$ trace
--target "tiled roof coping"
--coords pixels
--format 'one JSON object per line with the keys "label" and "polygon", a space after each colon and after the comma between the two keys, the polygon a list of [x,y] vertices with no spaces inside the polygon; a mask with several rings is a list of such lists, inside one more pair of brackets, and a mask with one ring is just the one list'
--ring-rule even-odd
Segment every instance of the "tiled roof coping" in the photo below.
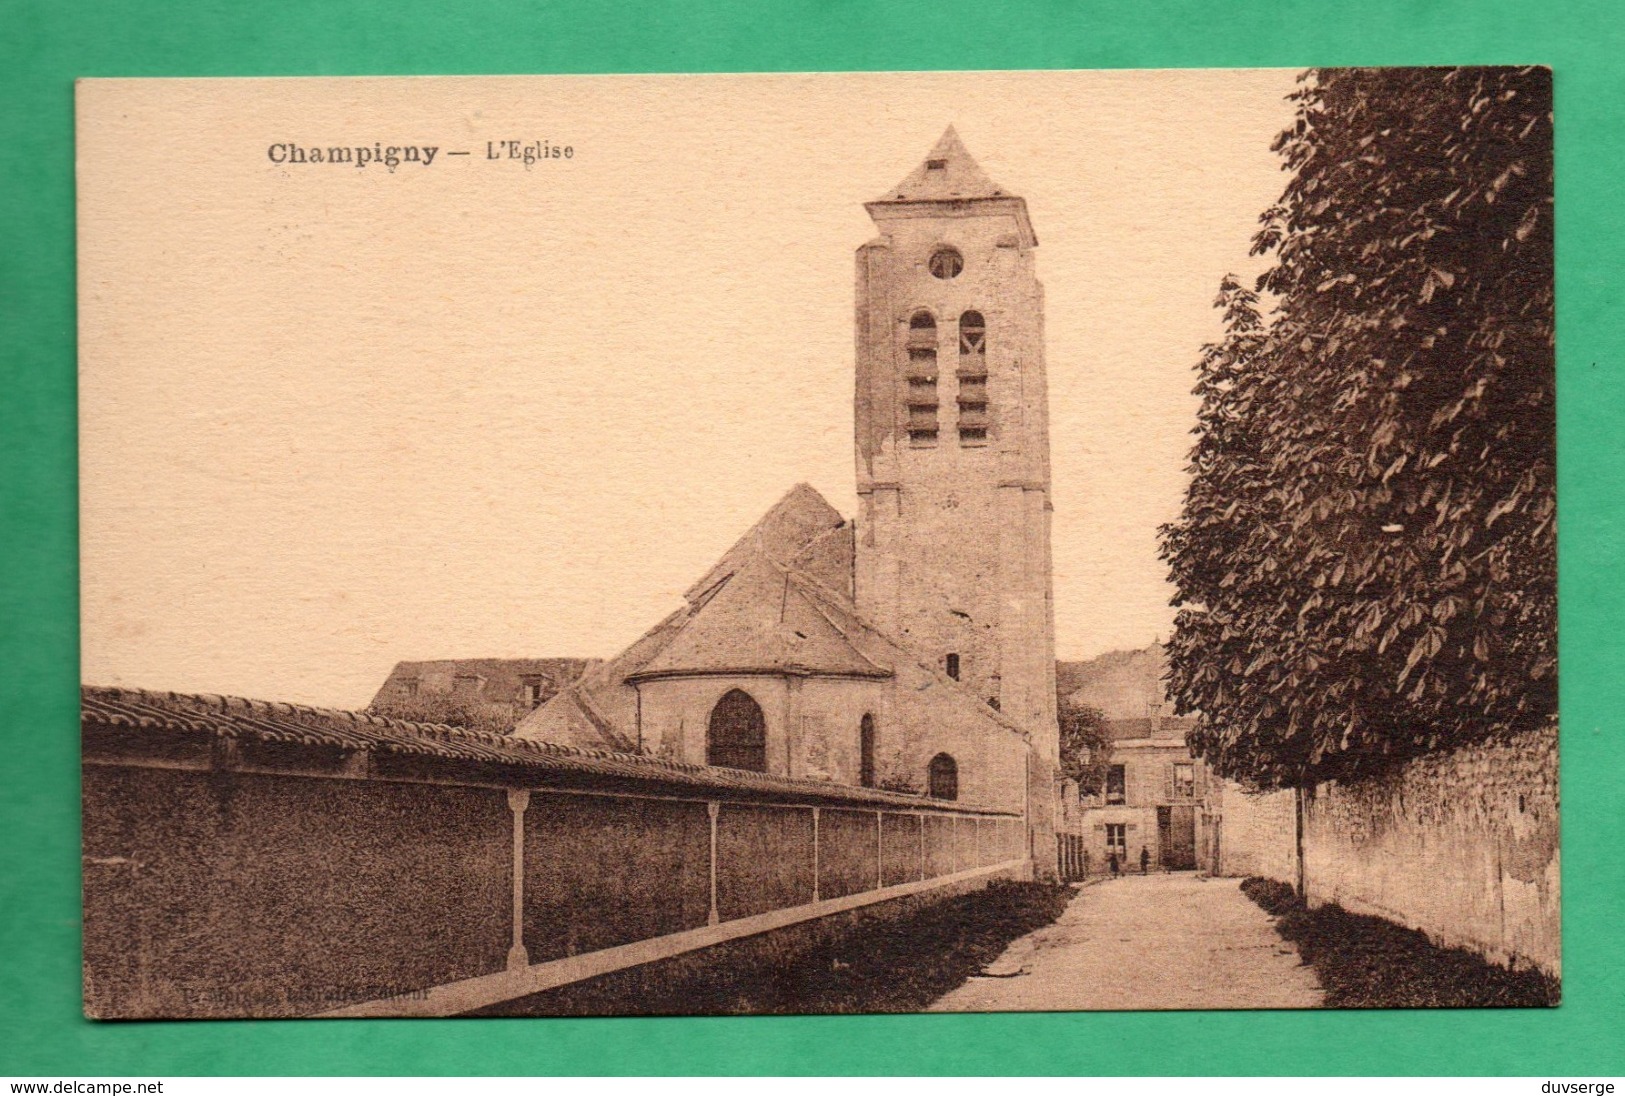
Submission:
{"label": "tiled roof coping", "polygon": [[843,805],[1006,815],[1013,813],[975,805],[840,784],[689,764],[635,754],[584,748],[474,731],[445,725],[407,721],[368,713],[211,694],[189,694],[118,687],[84,686],[81,691],[83,725],[142,732],[195,734],[217,738],[280,743],[422,757],[442,761],[496,764],[528,770],[542,787],[565,775],[614,782],[640,782],[712,792],[781,797]]}

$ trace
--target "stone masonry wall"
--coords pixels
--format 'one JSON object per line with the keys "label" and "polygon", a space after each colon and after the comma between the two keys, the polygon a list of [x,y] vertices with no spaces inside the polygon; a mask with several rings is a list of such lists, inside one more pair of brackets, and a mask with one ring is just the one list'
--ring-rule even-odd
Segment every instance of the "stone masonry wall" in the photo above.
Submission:
{"label": "stone masonry wall", "polygon": [[511,933],[511,812],[500,789],[89,765],[83,773],[84,1001],[87,1016],[109,1019],[297,1016],[503,970]]}
{"label": "stone masonry wall", "polygon": [[[497,974],[519,961],[538,964],[904,883],[921,883],[982,867],[1024,873],[1025,829],[1019,816],[980,817],[941,811],[929,800],[870,807],[748,801],[722,793],[707,801],[655,788],[588,793],[536,788],[512,798],[505,788],[389,778],[177,768],[103,761],[86,764],[83,776],[85,1014],[100,1019],[296,1017],[384,998],[410,999],[431,987]],[[519,941],[514,932],[516,867],[521,874]]]}
{"label": "stone masonry wall", "polygon": [[1328,783],[1306,797],[1304,845],[1307,898],[1312,905],[1335,903],[1352,912],[1375,915],[1425,931],[1437,944],[1468,948],[1505,965],[1535,967],[1560,975],[1560,879],[1557,729],[1553,726],[1501,743],[1485,744],[1417,759],[1390,777],[1351,784]]}
{"label": "stone masonry wall", "polygon": [[1234,781],[1222,781],[1220,797],[1222,815],[1218,874],[1237,877],[1257,876],[1297,886],[1295,805],[1293,792],[1289,790],[1250,794]]}

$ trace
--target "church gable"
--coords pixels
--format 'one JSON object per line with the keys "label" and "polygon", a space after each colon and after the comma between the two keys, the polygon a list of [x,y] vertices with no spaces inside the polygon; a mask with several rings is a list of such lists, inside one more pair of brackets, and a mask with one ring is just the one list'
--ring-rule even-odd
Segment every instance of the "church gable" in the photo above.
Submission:
{"label": "church gable", "polygon": [[883,677],[888,671],[859,653],[801,591],[785,596],[787,576],[794,575],[850,601],[852,589],[853,527],[813,487],[799,483],[774,505],[684,594],[688,604],[662,621],[611,660],[590,667],[577,682],[524,719],[516,729],[519,736],[595,748],[622,748],[636,740],[637,694],[631,680],[714,671],[718,666],[749,667],[755,672],[775,671],[790,666],[836,676]]}
{"label": "church gable", "polygon": [[818,581],[833,588],[850,590],[851,574],[850,524],[811,486],[802,482],[790,490],[683,596],[694,603],[721,580],[736,572],[758,553],[786,568],[809,571]]}
{"label": "church gable", "polygon": [[789,570],[798,576],[814,582],[849,601],[853,600],[854,594],[853,584],[855,548],[855,528],[852,522],[846,521],[839,527],[825,531],[803,545],[787,564]]}
{"label": "church gable", "polygon": [[889,670],[861,654],[812,601],[788,571],[760,554],[715,586],[715,592],[696,607],[669,644],[628,680],[707,674],[787,674],[867,678],[888,677]]}

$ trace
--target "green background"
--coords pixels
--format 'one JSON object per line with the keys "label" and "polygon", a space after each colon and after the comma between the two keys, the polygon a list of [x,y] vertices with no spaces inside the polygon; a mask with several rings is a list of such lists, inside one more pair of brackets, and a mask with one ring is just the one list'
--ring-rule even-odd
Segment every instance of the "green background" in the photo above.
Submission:
{"label": "green background", "polygon": [[[560,5],[524,0],[363,0],[357,3],[233,0],[0,0],[0,670],[5,786],[0,802],[0,1074],[52,1076],[295,1073],[579,1073],[624,1072],[1237,1074],[1625,1074],[1625,805],[1618,697],[1625,587],[1616,574],[1625,540],[1625,446],[1618,367],[1625,212],[1625,35],[1619,2],[1242,2],[766,3],[756,0]],[[82,76],[161,76],[1269,66],[1545,62],[1557,70],[1559,371],[1566,1001],[1552,1011],[1097,1014],[632,1020],[147,1023],[94,1025],[79,1019],[72,79]]]}

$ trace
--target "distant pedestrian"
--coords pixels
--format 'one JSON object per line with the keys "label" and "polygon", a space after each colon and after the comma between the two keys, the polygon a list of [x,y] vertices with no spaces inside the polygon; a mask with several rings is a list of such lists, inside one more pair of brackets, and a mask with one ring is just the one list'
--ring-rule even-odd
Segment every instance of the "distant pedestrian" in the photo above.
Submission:
{"label": "distant pedestrian", "polygon": [[1109,868],[1111,876],[1116,877],[1120,875],[1120,865],[1117,853],[1114,849],[1109,856]]}
{"label": "distant pedestrian", "polygon": [[1139,858],[1142,875],[1147,874],[1150,859],[1150,855],[1146,847],[1142,846]]}

